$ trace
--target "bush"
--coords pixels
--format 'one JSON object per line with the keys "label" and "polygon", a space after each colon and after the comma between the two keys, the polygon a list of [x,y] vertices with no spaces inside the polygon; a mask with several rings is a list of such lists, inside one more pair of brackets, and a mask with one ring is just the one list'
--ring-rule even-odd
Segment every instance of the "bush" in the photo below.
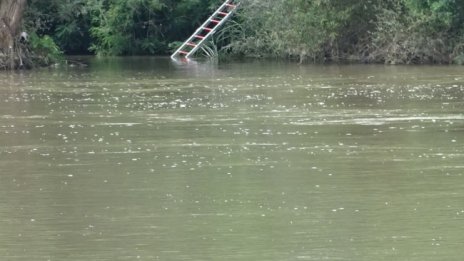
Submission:
{"label": "bush", "polygon": [[450,0],[373,0],[369,1],[333,0],[319,0],[309,1],[299,0],[253,1],[244,1],[241,13],[241,19],[243,27],[242,38],[236,39],[231,49],[235,54],[248,56],[269,57],[286,57],[291,59],[321,61],[355,60],[369,62],[381,62],[393,64],[428,63],[449,63],[463,56],[464,36],[462,25],[464,21],[464,1]]}
{"label": "bush", "polygon": [[47,35],[40,37],[34,33],[29,36],[29,43],[31,48],[32,54],[32,58],[33,64],[45,66],[56,63],[64,61],[64,59],[62,51],[51,37]]}

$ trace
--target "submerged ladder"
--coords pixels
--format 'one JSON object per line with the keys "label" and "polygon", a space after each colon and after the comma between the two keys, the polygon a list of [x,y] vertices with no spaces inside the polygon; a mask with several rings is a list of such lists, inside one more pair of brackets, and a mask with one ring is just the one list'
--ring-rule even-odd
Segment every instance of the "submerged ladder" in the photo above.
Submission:
{"label": "submerged ladder", "polygon": [[234,0],[226,0],[193,34],[172,54],[171,58],[175,60],[178,58],[183,58],[188,60],[204,43],[207,39],[215,33],[217,29],[227,21],[232,15],[235,11],[239,5],[239,3],[234,3]]}

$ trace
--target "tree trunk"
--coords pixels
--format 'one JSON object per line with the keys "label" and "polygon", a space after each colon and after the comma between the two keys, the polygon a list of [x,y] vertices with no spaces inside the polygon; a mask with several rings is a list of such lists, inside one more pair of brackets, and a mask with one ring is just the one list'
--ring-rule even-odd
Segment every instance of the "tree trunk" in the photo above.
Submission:
{"label": "tree trunk", "polygon": [[20,50],[17,44],[18,40],[18,36],[20,32],[23,15],[26,4],[26,0],[0,0],[0,68],[9,69],[13,69],[17,68],[20,63],[21,58],[20,55]]}

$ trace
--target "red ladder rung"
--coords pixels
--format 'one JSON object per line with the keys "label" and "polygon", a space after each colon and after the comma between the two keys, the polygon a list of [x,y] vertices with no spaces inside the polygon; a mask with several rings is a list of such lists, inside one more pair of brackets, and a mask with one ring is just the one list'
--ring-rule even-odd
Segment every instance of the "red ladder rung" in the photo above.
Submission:
{"label": "red ladder rung", "polygon": [[210,22],[216,23],[220,23],[220,21],[219,20],[211,19]]}
{"label": "red ladder rung", "polygon": [[190,42],[189,42],[185,44],[189,46],[195,47],[198,45]]}
{"label": "red ladder rung", "polygon": [[226,12],[220,12],[222,11],[219,12],[217,13],[225,16],[229,14]]}
{"label": "red ladder rung", "polygon": [[211,28],[203,27],[203,30],[210,31],[214,30]]}
{"label": "red ladder rung", "polygon": [[198,35],[197,35],[193,36],[200,39],[204,39],[206,37]]}
{"label": "red ladder rung", "polygon": [[226,6],[234,8],[236,7],[236,5],[230,4],[226,4]]}
{"label": "red ladder rung", "polygon": [[185,51],[178,51],[179,53],[187,55],[189,52]]}

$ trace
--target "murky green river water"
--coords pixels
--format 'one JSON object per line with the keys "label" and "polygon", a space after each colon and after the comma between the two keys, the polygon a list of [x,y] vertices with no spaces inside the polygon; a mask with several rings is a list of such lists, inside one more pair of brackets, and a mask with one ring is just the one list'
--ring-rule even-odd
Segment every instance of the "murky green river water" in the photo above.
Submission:
{"label": "murky green river water", "polygon": [[92,60],[88,68],[51,69],[0,75],[0,260],[248,260],[253,261],[264,260],[462,260],[464,253],[464,67],[400,67],[353,65],[337,66],[301,66],[293,64],[262,62],[220,64],[175,65],[165,58],[129,58],[125,59]]}

